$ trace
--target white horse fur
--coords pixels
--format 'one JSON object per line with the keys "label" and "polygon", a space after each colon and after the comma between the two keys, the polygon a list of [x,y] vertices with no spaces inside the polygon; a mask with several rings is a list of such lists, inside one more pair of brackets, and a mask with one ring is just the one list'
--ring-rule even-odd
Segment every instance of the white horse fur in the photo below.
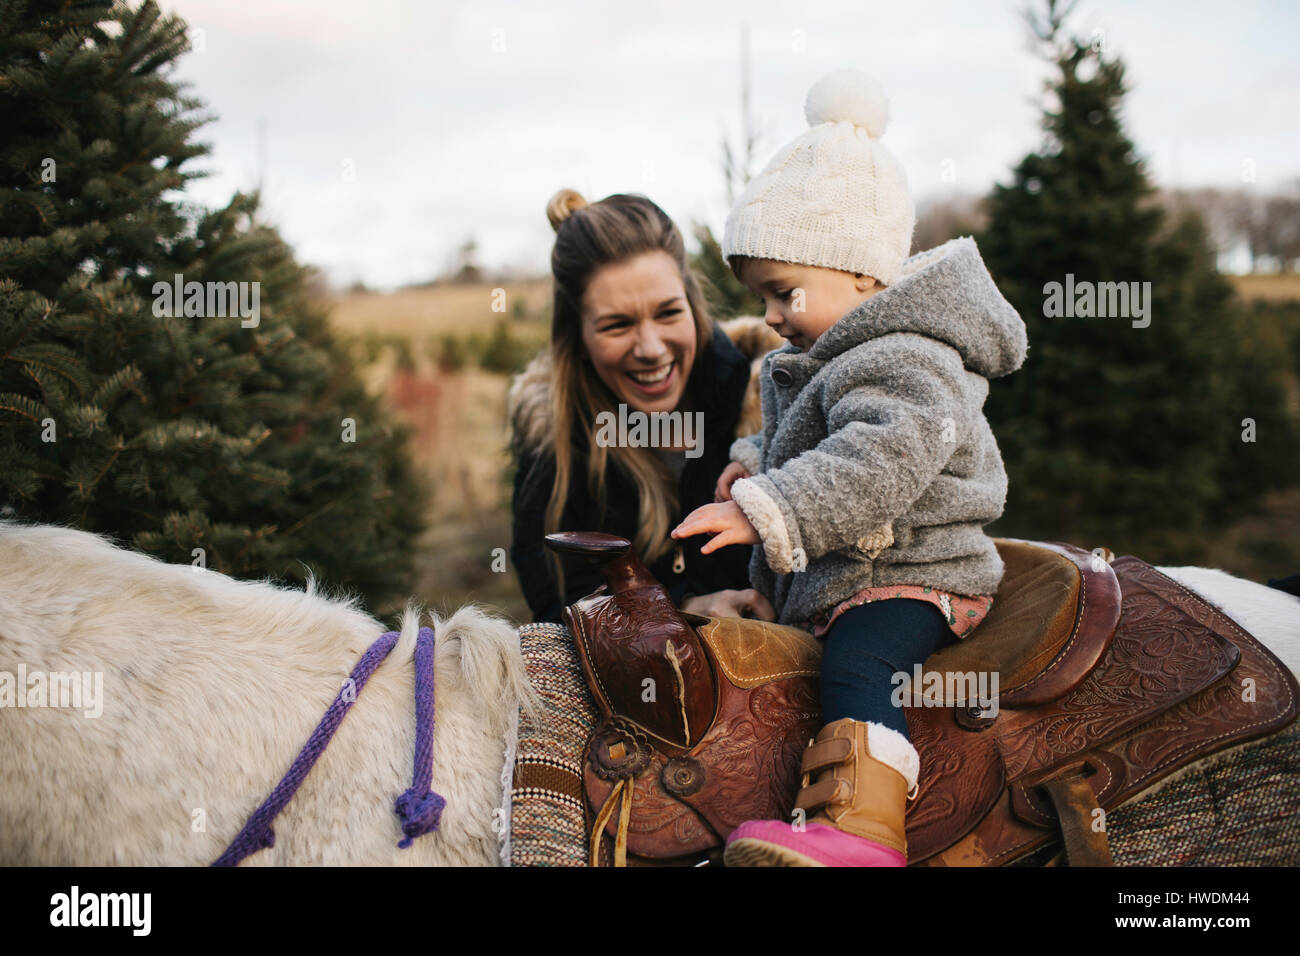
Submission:
{"label": "white horse fur", "polygon": [[[77,709],[0,707],[0,865],[204,865],[216,859],[282,777],[363,653],[387,628],[348,601],[323,597],[310,580],[305,592],[158,561],[78,530],[0,522],[0,672],[102,672],[103,714],[94,718]],[[275,845],[251,855],[245,864],[475,865],[499,863],[503,833],[503,769],[518,706],[536,707],[512,624],[471,606],[430,622],[436,633],[433,789],[447,800],[439,829],[398,850],[402,833],[392,802],[411,785],[415,731],[413,652],[422,614],[412,603],[403,616],[400,640],[364,686],[321,759],[274,823]]]}
{"label": "white horse fur", "polygon": [[[103,713],[95,718],[73,709],[0,707],[0,865],[206,864],[217,858],[284,773],[365,649],[386,629],[349,601],[321,596],[311,581],[303,592],[157,561],[78,530],[0,522],[0,672],[98,672],[103,674]],[[414,742],[413,651],[421,613],[411,604],[403,617],[401,640],[371,678],[301,789],[273,824],[276,844],[249,857],[245,865],[339,864],[484,865],[507,859],[504,833],[518,708],[535,708],[513,625],[472,605],[432,621],[437,637],[433,788],[448,800],[439,831],[420,837],[406,851],[395,848],[401,834],[392,801],[410,785]],[[1274,651],[1289,669],[1300,673],[1300,598],[1211,569],[1186,567],[1160,569],[1220,608]],[[1138,796],[1143,799],[1170,783],[1179,773]]]}

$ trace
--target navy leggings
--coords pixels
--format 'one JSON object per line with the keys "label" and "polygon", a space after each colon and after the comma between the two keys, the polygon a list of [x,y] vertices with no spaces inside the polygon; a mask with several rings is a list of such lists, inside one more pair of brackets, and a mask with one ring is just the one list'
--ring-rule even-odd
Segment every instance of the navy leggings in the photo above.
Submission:
{"label": "navy leggings", "polygon": [[907,598],[894,598],[867,603],[850,609],[838,617],[824,637],[820,679],[821,700],[824,725],[845,717],[884,724],[910,738],[903,710],[892,703],[891,697],[897,687],[892,676],[901,671],[911,675],[915,664],[922,663],[935,651],[956,639],[939,608],[929,602]]}

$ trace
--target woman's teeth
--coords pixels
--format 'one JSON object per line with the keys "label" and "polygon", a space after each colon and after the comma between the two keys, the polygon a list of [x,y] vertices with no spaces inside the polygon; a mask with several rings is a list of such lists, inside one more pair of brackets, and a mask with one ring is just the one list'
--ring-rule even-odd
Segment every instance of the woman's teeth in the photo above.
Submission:
{"label": "woman's teeth", "polygon": [[646,372],[629,372],[628,374],[636,381],[641,384],[648,385],[652,385],[660,383],[666,380],[671,372],[675,363],[672,363],[659,369]]}

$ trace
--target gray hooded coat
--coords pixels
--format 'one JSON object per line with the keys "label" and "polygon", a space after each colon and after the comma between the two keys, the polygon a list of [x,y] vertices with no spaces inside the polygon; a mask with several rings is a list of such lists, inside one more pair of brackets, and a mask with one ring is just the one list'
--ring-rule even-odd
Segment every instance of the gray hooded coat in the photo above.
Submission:
{"label": "gray hooded coat", "polygon": [[789,345],[766,356],[761,373],[763,432],[735,441],[730,452],[753,476],[734,483],[731,494],[762,537],[749,564],[752,584],[770,598],[781,623],[807,627],[811,619],[865,587],[915,583],[973,596],[996,593],[1004,565],[983,526],[1002,515],[1008,482],[998,447],[982,410],[991,378],[1007,375],[1022,365],[1028,348],[1024,322],[995,286],[972,238],[962,237],[907,259],[898,280],[841,318],[805,352]]}

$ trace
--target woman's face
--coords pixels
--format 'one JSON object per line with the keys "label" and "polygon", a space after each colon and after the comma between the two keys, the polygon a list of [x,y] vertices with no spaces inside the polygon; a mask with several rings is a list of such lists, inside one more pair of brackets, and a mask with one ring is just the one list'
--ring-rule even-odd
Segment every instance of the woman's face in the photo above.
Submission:
{"label": "woman's face", "polygon": [[588,284],[582,304],[582,343],[595,371],[619,402],[646,413],[674,411],[678,406],[693,366],[697,346],[695,322],[676,263],[668,253],[658,250],[597,268]]}

